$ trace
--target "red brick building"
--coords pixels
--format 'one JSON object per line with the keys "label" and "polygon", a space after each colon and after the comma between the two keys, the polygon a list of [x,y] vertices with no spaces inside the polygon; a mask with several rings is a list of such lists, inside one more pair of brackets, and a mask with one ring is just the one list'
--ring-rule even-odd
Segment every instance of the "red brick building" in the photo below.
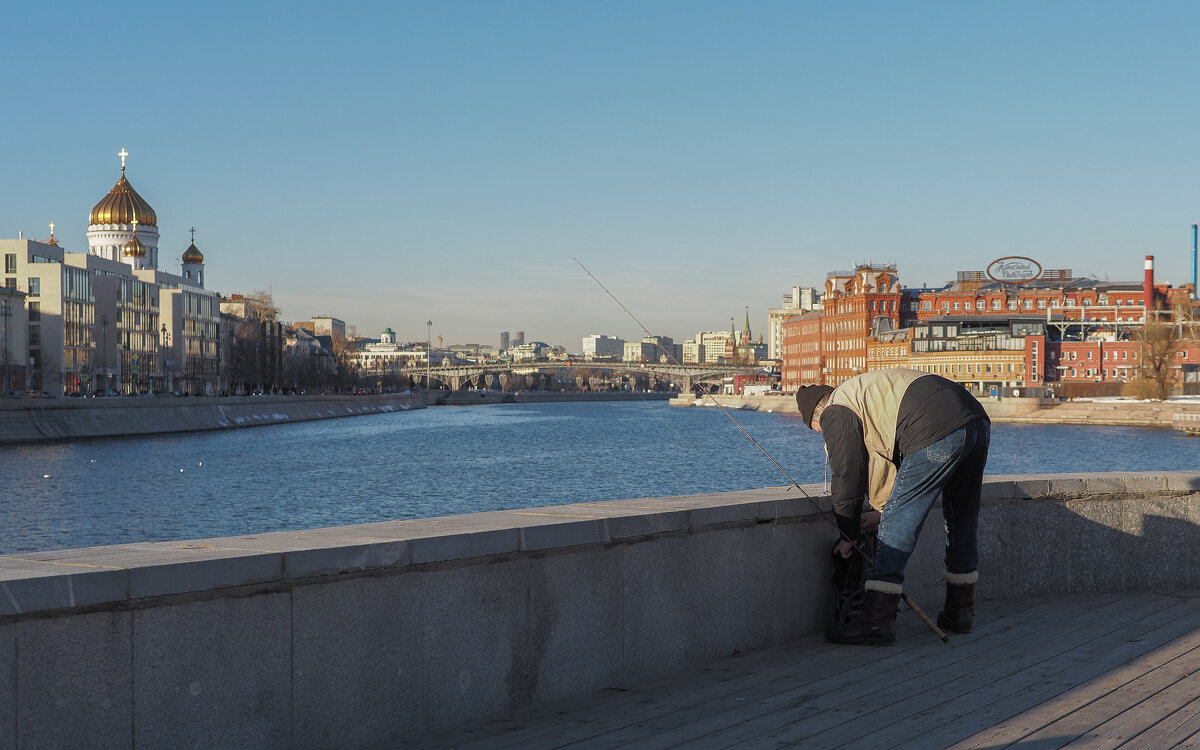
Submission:
{"label": "red brick building", "polygon": [[823,357],[822,352],[822,311],[813,311],[790,317],[782,323],[781,389],[785,392],[793,392],[801,385],[817,384],[822,382]]}
{"label": "red brick building", "polygon": [[836,385],[868,369],[867,339],[876,333],[907,326],[912,318],[908,294],[901,288],[895,266],[859,265],[850,273],[834,273],[827,276],[822,302],[823,310],[821,344],[823,362],[821,383]]}
{"label": "red brick building", "polygon": [[[1049,270],[1033,281],[1003,283],[989,279],[981,272],[959,272],[956,283],[937,290],[901,290],[894,266],[860,265],[850,272],[828,274],[821,311],[794,316],[784,322],[780,387],[791,392],[801,385],[820,383],[835,385],[864,371],[900,366],[936,373],[955,380],[981,395],[1012,389],[1074,383],[1102,383],[1118,385],[1143,377],[1142,346],[1133,339],[1146,321],[1147,301],[1162,314],[1189,307],[1190,288],[1153,283],[1152,259],[1148,257],[1144,282],[1110,282],[1072,276],[1069,270]],[[1178,351],[1173,380],[1200,391],[1200,350],[1194,340]]]}
{"label": "red brick building", "polygon": [[943,289],[921,291],[918,318],[969,315],[1042,314],[1068,320],[1104,320],[1120,322],[1141,322],[1144,318],[1147,299],[1151,299],[1154,307],[1170,307],[1172,289],[1167,284],[1155,285],[1150,274],[1142,282],[1108,282],[1085,277],[1073,277],[1070,270],[1046,270],[1039,279],[1016,284],[992,281],[979,271],[960,271],[955,283]]}

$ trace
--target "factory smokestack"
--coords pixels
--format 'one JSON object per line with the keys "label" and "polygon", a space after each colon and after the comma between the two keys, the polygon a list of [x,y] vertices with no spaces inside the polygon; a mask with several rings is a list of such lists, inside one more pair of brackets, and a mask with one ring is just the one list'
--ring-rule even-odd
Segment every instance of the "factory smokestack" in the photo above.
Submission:
{"label": "factory smokestack", "polygon": [[1192,224],[1192,290],[1191,299],[1194,301],[1200,298],[1200,293],[1197,289],[1197,285],[1198,281],[1197,277],[1198,269],[1197,259],[1198,251],[1198,225]]}
{"label": "factory smokestack", "polygon": [[1153,309],[1154,291],[1154,255],[1146,255],[1145,260],[1144,291],[1144,305],[1148,316]]}

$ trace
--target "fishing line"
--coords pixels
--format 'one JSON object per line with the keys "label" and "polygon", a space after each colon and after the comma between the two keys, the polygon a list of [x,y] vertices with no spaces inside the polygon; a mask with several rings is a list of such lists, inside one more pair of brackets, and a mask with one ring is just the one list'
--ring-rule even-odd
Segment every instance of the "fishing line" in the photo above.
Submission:
{"label": "fishing line", "polygon": [[[807,497],[811,498],[803,488],[729,412],[710,392],[704,392],[709,398],[741,431],[750,442],[787,478],[791,485],[798,489]],[[648,338],[655,337],[628,308],[615,297],[610,290],[591,273],[583,263],[573,256],[572,261],[577,263],[585,272],[643,331]],[[684,370],[689,377],[693,374],[684,364],[676,359],[673,353],[660,346],[673,363]]]}
{"label": "fishing line", "polygon": [[654,417],[665,427],[703,458],[709,461],[715,461],[717,460],[706,451],[695,444],[682,432],[656,412],[651,406],[649,401],[639,393],[639,397],[645,410]]}
{"label": "fishing line", "polygon": [[[843,540],[866,561],[873,564],[872,558],[858,545],[856,540],[849,537],[815,500],[733,416],[710,392],[704,393],[746,437],[788,480],[808,500],[819,516],[831,524]],[[638,325],[648,338],[655,339],[654,335],[578,258],[571,256],[573,261]],[[899,596],[919,618],[944,642],[949,643],[949,638],[937,626],[903,591]],[[671,362],[682,369],[690,378],[693,373],[669,351],[664,347],[658,346],[664,351]],[[826,472],[828,469],[826,456]]]}

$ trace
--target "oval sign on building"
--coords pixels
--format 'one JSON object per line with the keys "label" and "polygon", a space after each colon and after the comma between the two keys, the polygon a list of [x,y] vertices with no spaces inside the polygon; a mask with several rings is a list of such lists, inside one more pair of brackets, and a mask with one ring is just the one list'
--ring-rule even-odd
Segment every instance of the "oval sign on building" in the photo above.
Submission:
{"label": "oval sign on building", "polygon": [[1008,256],[994,261],[987,267],[987,275],[994,280],[1004,283],[1022,283],[1034,280],[1040,277],[1043,269],[1038,262],[1030,258],[1019,256]]}

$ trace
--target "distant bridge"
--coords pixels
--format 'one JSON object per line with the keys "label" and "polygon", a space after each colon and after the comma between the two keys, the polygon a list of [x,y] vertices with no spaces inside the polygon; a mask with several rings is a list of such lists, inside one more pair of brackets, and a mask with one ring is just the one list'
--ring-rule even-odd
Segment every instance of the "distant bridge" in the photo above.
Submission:
{"label": "distant bridge", "polygon": [[[554,378],[568,377],[577,381],[580,375],[571,375],[579,371],[603,371],[612,375],[658,382],[666,381],[674,384],[683,392],[694,390],[698,387],[720,385],[725,378],[740,374],[755,374],[761,369],[752,365],[676,364],[625,362],[573,362],[569,364],[546,362],[477,364],[435,366],[428,368],[429,384],[439,383],[453,391],[475,388],[484,389],[504,387],[518,377],[530,378],[534,388],[551,383]],[[424,382],[428,369],[417,365],[399,371],[417,382]]]}

